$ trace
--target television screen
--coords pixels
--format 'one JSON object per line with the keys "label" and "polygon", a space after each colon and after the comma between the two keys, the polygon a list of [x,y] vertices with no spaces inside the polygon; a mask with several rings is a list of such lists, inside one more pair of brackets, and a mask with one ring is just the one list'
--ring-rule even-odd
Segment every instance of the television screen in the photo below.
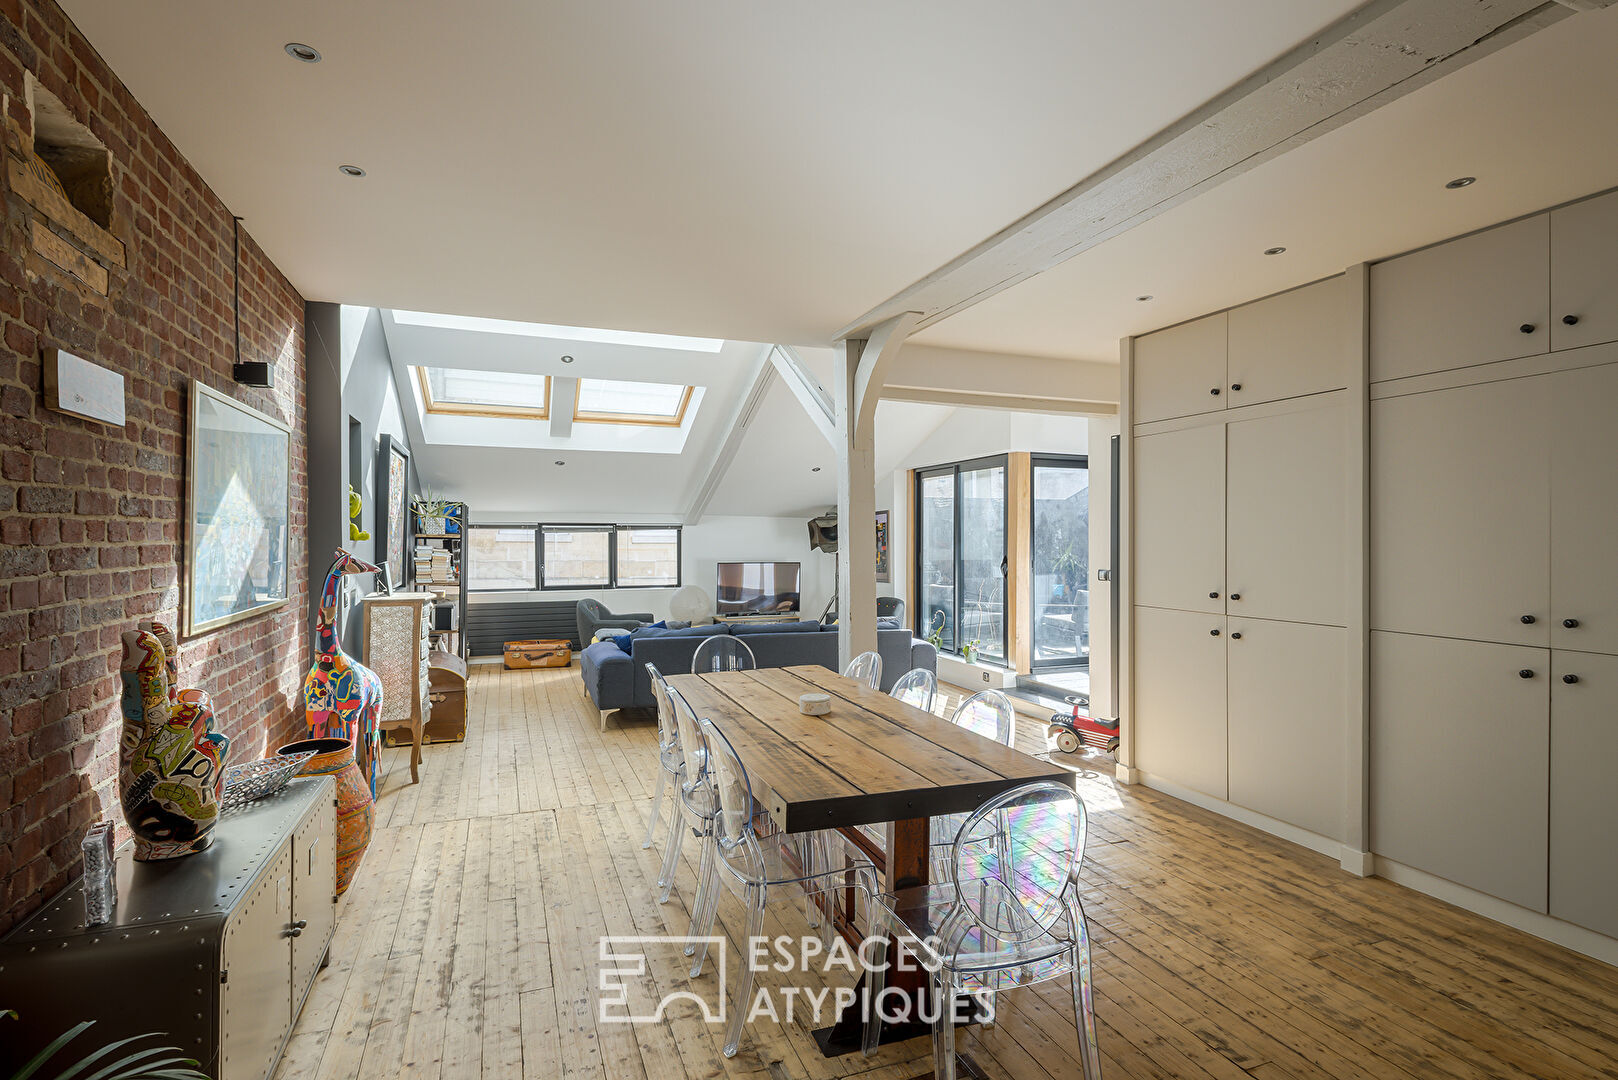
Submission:
{"label": "television screen", "polygon": [[717,569],[716,610],[719,615],[737,615],[799,612],[800,603],[800,564],[795,562],[720,562]]}

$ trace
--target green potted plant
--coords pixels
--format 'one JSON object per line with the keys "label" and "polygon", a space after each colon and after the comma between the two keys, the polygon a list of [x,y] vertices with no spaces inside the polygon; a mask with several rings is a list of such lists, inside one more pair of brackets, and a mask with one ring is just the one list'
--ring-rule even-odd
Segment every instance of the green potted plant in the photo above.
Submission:
{"label": "green potted plant", "polygon": [[979,643],[978,639],[973,639],[964,643],[962,647],[962,651],[963,657],[968,664],[974,663],[978,649]]}
{"label": "green potted plant", "polygon": [[450,509],[459,506],[452,501],[437,498],[429,488],[425,496],[415,499],[412,503],[412,507],[417,517],[417,531],[422,534],[437,536],[447,535],[451,532],[449,520]]}
{"label": "green potted plant", "polygon": [[[199,1068],[199,1061],[186,1057],[177,1047],[155,1046],[133,1050],[118,1058],[114,1055],[134,1043],[161,1038],[160,1033],[149,1033],[120,1040],[91,1051],[77,1060],[60,1062],[49,1074],[40,1072],[76,1038],[93,1026],[94,1021],[83,1021],[63,1033],[11,1076],[10,1080],[62,1080],[88,1076],[86,1080],[210,1080]],[[16,1011],[0,1010],[0,1019],[17,1019]]]}

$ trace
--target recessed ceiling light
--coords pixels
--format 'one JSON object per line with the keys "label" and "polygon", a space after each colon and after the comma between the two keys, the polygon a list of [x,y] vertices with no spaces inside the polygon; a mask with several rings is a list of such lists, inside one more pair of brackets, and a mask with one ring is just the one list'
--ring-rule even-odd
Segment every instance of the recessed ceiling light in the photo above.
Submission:
{"label": "recessed ceiling light", "polygon": [[295,59],[305,63],[318,63],[322,58],[321,53],[316,49],[306,44],[291,42],[284,46],[285,52]]}
{"label": "recessed ceiling light", "polygon": [[557,466],[565,466],[566,463],[565,460],[558,459],[553,462]]}
{"label": "recessed ceiling light", "polygon": [[1267,256],[1274,256],[1284,253],[1287,249],[1281,246],[1276,246],[1264,250],[1263,254]]}
{"label": "recessed ceiling light", "polygon": [[346,176],[357,178],[366,176],[366,172],[363,168],[350,164],[339,165],[339,171]]}
{"label": "recessed ceiling light", "polygon": [[1450,189],[1458,189],[1470,186],[1476,182],[1476,177],[1468,176],[1464,176],[1451,180],[1445,184],[1445,188]]}
{"label": "recessed ceiling light", "polygon": [[815,466],[817,467],[812,467],[811,471],[814,473],[817,473],[821,471],[821,467]]}
{"label": "recessed ceiling light", "polygon": [[1154,296],[1150,294],[1136,296],[1136,300],[1139,302],[1148,302],[1154,299]]}
{"label": "recessed ceiling light", "polygon": [[561,362],[565,363],[570,364],[574,362],[574,357],[570,355],[565,355],[561,357]]}

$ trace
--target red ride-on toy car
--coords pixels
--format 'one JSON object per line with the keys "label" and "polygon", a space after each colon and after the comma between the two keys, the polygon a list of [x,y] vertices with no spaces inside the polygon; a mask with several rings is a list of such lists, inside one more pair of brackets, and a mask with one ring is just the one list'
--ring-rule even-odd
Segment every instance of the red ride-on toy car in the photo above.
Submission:
{"label": "red ride-on toy car", "polygon": [[1053,713],[1048,725],[1048,734],[1055,736],[1058,749],[1064,753],[1075,753],[1085,746],[1115,753],[1119,745],[1118,722],[1098,719],[1083,715],[1080,710],[1089,706],[1089,700],[1086,696],[1074,695],[1063,698],[1072,705],[1071,714]]}

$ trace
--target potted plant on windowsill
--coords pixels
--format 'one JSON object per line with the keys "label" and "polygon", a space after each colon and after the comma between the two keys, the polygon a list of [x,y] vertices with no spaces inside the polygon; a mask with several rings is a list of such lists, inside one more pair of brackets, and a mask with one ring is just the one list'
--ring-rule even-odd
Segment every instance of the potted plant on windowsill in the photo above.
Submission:
{"label": "potted plant on windowsill", "polygon": [[975,663],[979,645],[978,639],[974,639],[963,644],[962,649],[962,654],[966,663],[971,664]]}

